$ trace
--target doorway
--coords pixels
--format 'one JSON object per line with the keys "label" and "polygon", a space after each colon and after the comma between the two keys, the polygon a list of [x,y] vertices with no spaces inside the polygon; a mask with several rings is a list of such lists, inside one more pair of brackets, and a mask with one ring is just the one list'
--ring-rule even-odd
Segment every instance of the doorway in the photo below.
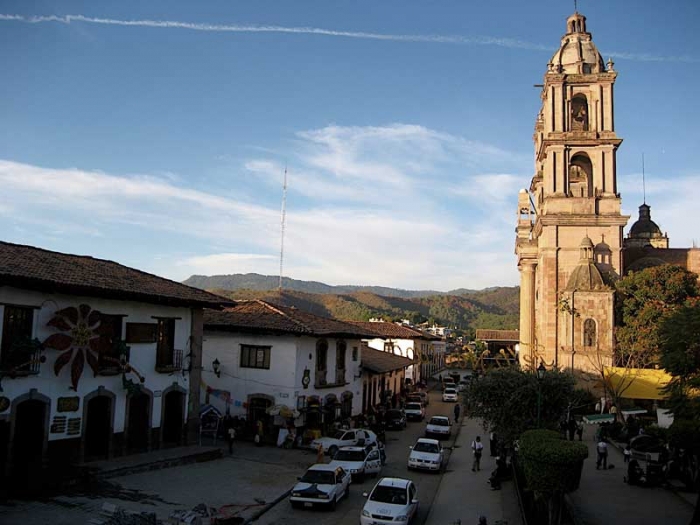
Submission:
{"label": "doorway", "polygon": [[182,439],[184,424],[185,394],[178,390],[172,390],[164,395],[163,404],[163,413],[162,436],[161,438],[163,446],[177,446],[182,444]]}
{"label": "doorway", "polygon": [[113,402],[111,398],[105,395],[96,395],[87,401],[86,410],[84,435],[85,443],[85,460],[109,459],[112,433],[112,424]]}
{"label": "doorway", "polygon": [[46,437],[46,420],[48,405],[42,401],[32,399],[21,402],[17,405],[15,411],[14,432],[11,456],[7,459],[11,462],[11,485],[18,494],[25,494],[34,492],[41,487],[44,455],[44,444]]}
{"label": "doorway", "polygon": [[151,404],[151,397],[142,391],[139,391],[127,397],[127,430],[126,443],[127,453],[135,453],[147,451],[149,448],[149,444]]}

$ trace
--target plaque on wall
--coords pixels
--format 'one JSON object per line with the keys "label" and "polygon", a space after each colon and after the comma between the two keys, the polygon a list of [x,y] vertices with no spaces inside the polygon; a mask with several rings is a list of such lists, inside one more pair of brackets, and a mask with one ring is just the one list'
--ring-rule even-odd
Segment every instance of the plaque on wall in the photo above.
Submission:
{"label": "plaque on wall", "polygon": [[155,343],[157,339],[157,323],[126,323],[126,343]]}
{"label": "plaque on wall", "polygon": [[81,417],[73,418],[68,419],[67,424],[67,435],[79,435],[81,430]]}
{"label": "plaque on wall", "polygon": [[67,421],[67,416],[55,416],[50,427],[50,433],[64,433],[66,429]]}
{"label": "plaque on wall", "polygon": [[9,408],[11,403],[9,398],[4,396],[0,396],[0,412],[4,412],[5,411]]}
{"label": "plaque on wall", "polygon": [[72,397],[59,397],[57,400],[57,412],[74,412],[78,410],[80,398],[77,396]]}

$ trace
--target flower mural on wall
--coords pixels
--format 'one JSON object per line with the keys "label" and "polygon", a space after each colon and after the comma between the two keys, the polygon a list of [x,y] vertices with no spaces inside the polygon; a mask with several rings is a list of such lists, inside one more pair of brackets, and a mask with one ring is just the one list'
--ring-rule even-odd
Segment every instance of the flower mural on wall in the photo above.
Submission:
{"label": "flower mural on wall", "polygon": [[44,347],[62,351],[54,363],[54,371],[57,376],[66,364],[71,363],[71,388],[76,391],[86,361],[96,376],[98,372],[98,357],[100,353],[108,351],[110,347],[110,339],[100,331],[100,312],[92,309],[89,305],[82,304],[78,307],[68,307],[58,311],[46,325],[56,328],[61,332],[50,335],[43,343]]}

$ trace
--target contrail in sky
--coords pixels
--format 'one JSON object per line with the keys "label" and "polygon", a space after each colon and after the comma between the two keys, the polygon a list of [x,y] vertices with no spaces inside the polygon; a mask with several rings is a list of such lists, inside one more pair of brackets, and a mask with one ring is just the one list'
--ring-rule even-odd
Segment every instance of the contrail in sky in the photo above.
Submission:
{"label": "contrail in sky", "polygon": [[[401,42],[436,43],[471,45],[491,45],[509,48],[544,51],[552,50],[551,46],[547,46],[516,39],[481,36],[470,37],[454,35],[389,34],[352,31],[343,31],[312,27],[290,27],[270,25],[207,24],[164,20],[128,20],[88,17],[81,15],[69,15],[27,16],[7,14],[0,14],[0,21],[13,21],[34,24],[55,22],[65,24],[76,22],[104,25],[182,29],[206,32],[259,33],[280,33],[314,35]],[[608,55],[628,60],[645,61],[699,62],[696,58],[688,56],[664,56],[623,52],[615,52]]]}

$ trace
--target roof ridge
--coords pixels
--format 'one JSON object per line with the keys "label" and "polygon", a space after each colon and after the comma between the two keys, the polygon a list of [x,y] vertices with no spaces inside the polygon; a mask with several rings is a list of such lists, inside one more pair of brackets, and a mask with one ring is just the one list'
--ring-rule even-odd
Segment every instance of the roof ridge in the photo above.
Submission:
{"label": "roof ridge", "polygon": [[255,301],[262,305],[266,308],[288,319],[295,324],[300,326],[304,330],[309,333],[315,333],[307,325],[300,321],[292,317],[288,314],[280,309],[274,304],[261,299],[255,299]]}

